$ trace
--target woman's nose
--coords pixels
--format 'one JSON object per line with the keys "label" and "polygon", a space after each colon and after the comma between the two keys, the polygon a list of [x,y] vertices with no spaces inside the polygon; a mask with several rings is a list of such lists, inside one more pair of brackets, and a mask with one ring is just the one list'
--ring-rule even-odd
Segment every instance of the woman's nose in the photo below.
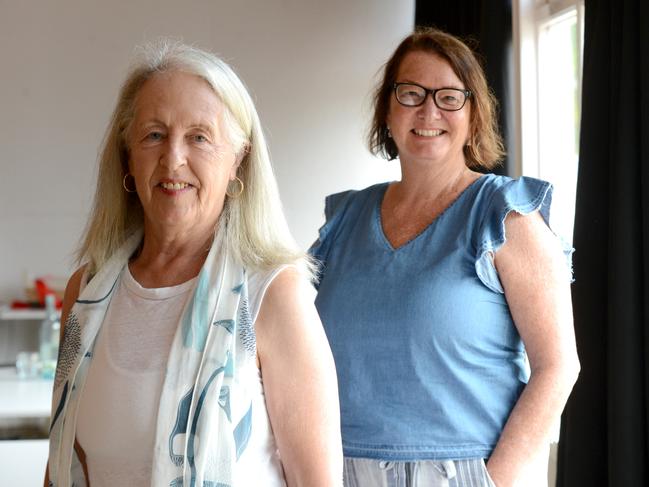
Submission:
{"label": "woman's nose", "polygon": [[183,138],[169,136],[164,146],[164,149],[160,158],[160,164],[169,169],[173,170],[185,164],[186,164],[187,156],[186,149]]}
{"label": "woman's nose", "polygon": [[425,100],[423,104],[418,107],[418,115],[422,118],[426,118],[439,119],[441,116],[441,110],[437,106],[433,98],[432,94],[428,93]]}

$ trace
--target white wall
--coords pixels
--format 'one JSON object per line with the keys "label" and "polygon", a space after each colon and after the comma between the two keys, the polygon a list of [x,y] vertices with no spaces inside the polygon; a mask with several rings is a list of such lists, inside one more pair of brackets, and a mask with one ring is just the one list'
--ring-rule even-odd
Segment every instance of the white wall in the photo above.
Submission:
{"label": "white wall", "polygon": [[266,129],[289,222],[299,243],[305,247],[313,240],[322,221],[323,198],[327,193],[397,177],[396,163],[373,158],[363,146],[363,135],[369,119],[368,94],[374,82],[374,75],[402,37],[414,27],[414,0],[229,0],[73,1],[0,1],[0,231],[0,302],[21,296],[26,275],[67,275],[73,269],[71,256],[81,232],[93,194],[97,151],[134,45],[161,36],[174,36],[221,54],[238,72],[252,91]]}

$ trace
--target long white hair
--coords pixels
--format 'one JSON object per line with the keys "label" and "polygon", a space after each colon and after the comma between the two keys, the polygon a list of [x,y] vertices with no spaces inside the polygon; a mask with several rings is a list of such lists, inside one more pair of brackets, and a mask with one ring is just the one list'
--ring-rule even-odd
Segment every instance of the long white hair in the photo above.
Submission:
{"label": "long white hair", "polygon": [[219,225],[227,224],[226,244],[233,256],[250,269],[267,269],[284,264],[296,264],[312,278],[314,266],[309,258],[299,249],[291,235],[283,213],[277,187],[260,121],[252,100],[242,81],[226,63],[213,54],[177,41],[164,39],[138,48],[139,53],[121,89],[101,150],[96,191],[92,212],[77,255],[80,262],[87,262],[90,273],[96,272],[133,232],[143,227],[143,210],[136,193],[127,193],[122,186],[123,177],[128,173],[128,142],[129,130],[134,117],[136,96],[144,83],[156,74],[175,71],[196,75],[207,81],[221,101],[223,108],[222,118],[227,136],[242,159],[237,174],[244,184],[244,191],[236,198],[226,197]]}

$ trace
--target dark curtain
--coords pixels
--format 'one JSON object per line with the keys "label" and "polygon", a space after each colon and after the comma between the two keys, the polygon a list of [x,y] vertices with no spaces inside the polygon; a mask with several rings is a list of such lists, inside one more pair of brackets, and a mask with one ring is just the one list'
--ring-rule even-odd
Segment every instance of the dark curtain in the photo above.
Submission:
{"label": "dark curtain", "polygon": [[417,0],[415,12],[415,26],[433,26],[462,38],[481,56],[489,84],[499,102],[499,122],[508,155],[503,162],[503,166],[496,168],[495,172],[506,175],[514,166],[511,158],[514,153],[513,108],[513,84],[512,21],[511,0],[471,0],[443,1]]}
{"label": "dark curtain", "polygon": [[573,289],[575,325],[582,370],[563,416],[559,455],[558,486],[649,486],[648,412],[649,367],[649,3],[645,0],[585,0],[585,31],[580,154],[574,245],[577,250],[574,256],[575,283]]}

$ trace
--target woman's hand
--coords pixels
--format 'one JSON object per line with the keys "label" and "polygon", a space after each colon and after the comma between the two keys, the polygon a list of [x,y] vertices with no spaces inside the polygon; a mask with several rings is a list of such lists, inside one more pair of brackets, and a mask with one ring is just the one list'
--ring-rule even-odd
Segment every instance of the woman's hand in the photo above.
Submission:
{"label": "woman's hand", "polygon": [[331,351],[314,304],[315,292],[308,282],[295,268],[289,267],[281,272],[270,285],[263,300],[256,324],[257,344],[267,406],[271,423],[276,439],[288,487],[342,486],[342,454],[337,380]]}
{"label": "woman's hand", "polygon": [[[573,325],[569,271],[558,239],[553,235],[538,212],[525,216],[512,211],[505,220],[507,241],[495,255],[495,263],[513,319],[525,346],[531,369],[530,379],[514,408],[487,465],[489,472],[498,487],[518,486],[547,485],[547,455],[552,430],[556,425],[578,375],[579,367]],[[534,475],[534,468],[543,470]]]}

